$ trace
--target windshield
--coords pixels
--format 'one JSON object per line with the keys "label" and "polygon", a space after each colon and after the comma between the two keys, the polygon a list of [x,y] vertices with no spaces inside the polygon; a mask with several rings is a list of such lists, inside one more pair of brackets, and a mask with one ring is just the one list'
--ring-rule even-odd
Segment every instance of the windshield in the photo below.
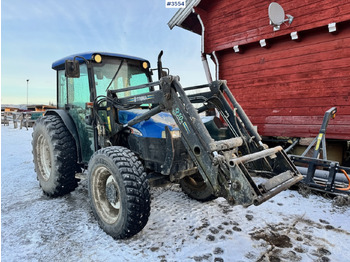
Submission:
{"label": "windshield", "polygon": [[[94,74],[96,89],[97,96],[106,95],[106,89],[113,90],[125,88],[130,86],[134,86],[149,83],[148,77],[145,70],[142,69],[140,61],[125,60],[119,59],[111,59],[105,58],[102,64],[94,64]],[[144,93],[149,92],[149,88],[142,88],[144,89],[135,90],[124,92],[118,93],[118,97],[122,98],[125,97]]]}

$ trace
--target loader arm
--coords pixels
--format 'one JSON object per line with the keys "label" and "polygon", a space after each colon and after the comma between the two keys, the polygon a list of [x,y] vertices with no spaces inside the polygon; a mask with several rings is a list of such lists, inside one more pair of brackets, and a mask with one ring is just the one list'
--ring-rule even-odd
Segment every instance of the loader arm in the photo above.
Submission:
{"label": "loader arm", "polygon": [[[260,204],[299,181],[303,178],[289,159],[281,147],[266,149],[262,143],[260,137],[244,112],[227,87],[225,81],[215,81],[209,84],[182,89],[177,76],[167,76],[161,78],[159,82],[149,83],[149,87],[159,84],[159,90],[140,95],[118,99],[119,104],[135,104],[152,103],[154,108],[127,123],[124,127],[131,126],[148,118],[162,111],[167,111],[171,113],[181,132],[181,138],[184,145],[206,184],[213,188],[214,195],[224,197],[231,204],[238,204],[246,206]],[[215,141],[210,135],[193,103],[204,103],[204,108],[216,108],[229,128],[231,136],[226,139]],[[258,185],[252,180],[255,174],[269,176],[269,179]],[[198,94],[186,96],[185,91],[197,89]],[[131,87],[128,89],[136,89],[144,86]],[[200,92],[203,87],[206,91]],[[116,93],[121,91],[113,91]]]}

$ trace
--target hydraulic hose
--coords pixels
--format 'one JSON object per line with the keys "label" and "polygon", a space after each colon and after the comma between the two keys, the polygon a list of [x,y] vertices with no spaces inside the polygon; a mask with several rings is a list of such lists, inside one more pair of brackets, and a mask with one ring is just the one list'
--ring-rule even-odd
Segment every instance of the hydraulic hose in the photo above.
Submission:
{"label": "hydraulic hose", "polygon": [[346,171],[342,169],[339,169],[345,176],[347,179],[349,183],[347,188],[335,188],[338,190],[346,191],[350,190],[350,178]]}

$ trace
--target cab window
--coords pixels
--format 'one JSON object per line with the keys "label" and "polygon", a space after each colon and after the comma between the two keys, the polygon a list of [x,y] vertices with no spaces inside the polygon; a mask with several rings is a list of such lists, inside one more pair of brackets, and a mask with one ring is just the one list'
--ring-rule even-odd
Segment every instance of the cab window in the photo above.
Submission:
{"label": "cab window", "polygon": [[[115,90],[125,88],[131,86],[141,85],[149,82],[148,77],[146,73],[140,66],[139,61],[131,61],[115,59],[106,59],[102,65],[94,65],[94,74],[96,89],[97,96],[102,95],[106,95],[107,88],[110,90]],[[120,98],[144,93],[149,92],[149,88],[144,88],[142,89],[123,92],[117,94]],[[120,67],[121,62],[122,66]]]}
{"label": "cab window", "polygon": [[83,108],[85,108],[85,104],[90,101],[90,93],[88,76],[86,64],[81,64],[80,67],[80,77],[78,78],[68,78],[68,104],[70,104]]}
{"label": "cab window", "polygon": [[57,72],[58,88],[57,93],[58,97],[57,104],[58,104],[58,108],[63,109],[67,103],[67,88],[66,83],[67,85],[65,74],[65,70],[60,70]]}

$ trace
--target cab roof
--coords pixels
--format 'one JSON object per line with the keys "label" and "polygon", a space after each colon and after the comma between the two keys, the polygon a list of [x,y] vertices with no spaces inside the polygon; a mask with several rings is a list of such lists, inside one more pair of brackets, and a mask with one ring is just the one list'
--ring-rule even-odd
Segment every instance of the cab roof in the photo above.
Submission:
{"label": "cab roof", "polygon": [[[73,57],[79,56],[84,58],[89,61],[90,61],[93,59],[94,55],[99,54],[103,57],[107,57],[106,56],[110,57],[123,58],[133,60],[144,61],[148,61],[142,58],[125,55],[121,54],[104,52],[86,52],[84,53],[76,54],[65,57],[56,61],[52,64],[52,69],[57,70],[59,70],[64,69],[65,65],[65,60],[70,59],[68,60],[72,60],[75,58]],[[81,61],[83,60],[80,58],[76,58]]]}

